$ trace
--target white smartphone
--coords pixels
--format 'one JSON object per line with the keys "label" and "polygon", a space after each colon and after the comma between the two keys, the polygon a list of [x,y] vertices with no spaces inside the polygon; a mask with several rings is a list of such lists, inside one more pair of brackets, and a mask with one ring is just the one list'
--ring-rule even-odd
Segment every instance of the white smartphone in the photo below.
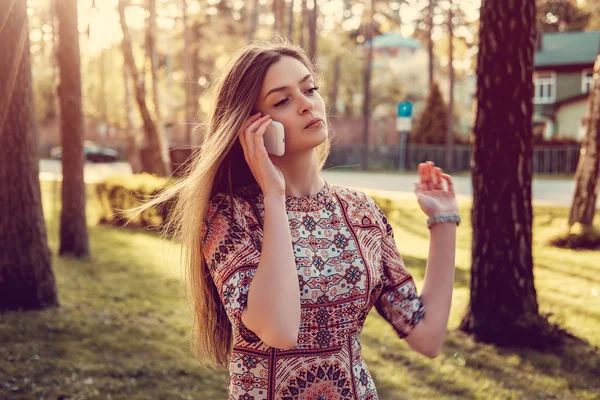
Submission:
{"label": "white smartphone", "polygon": [[263,136],[264,140],[264,144],[267,151],[270,154],[278,156],[282,156],[285,152],[285,137],[284,128],[283,124],[277,121],[272,121],[271,125],[268,127]]}

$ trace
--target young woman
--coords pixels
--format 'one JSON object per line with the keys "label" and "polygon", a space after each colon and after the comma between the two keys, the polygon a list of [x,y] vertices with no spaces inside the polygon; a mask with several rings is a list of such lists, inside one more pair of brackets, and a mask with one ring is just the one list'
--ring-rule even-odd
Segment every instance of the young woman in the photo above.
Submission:
{"label": "young woman", "polygon": [[[360,332],[369,311],[374,307],[415,351],[434,358],[439,352],[446,332],[453,286],[456,224],[460,221],[451,178],[430,162],[419,166],[420,181],[415,186],[418,201],[429,219],[431,244],[423,288],[420,297],[397,249],[392,228],[377,203],[360,191],[329,184],[319,175],[329,151],[326,108],[316,86],[317,74],[301,48],[285,44],[253,43],[238,50],[213,86],[215,102],[200,151],[187,177],[151,204],[177,198],[172,223],[184,248],[195,318],[195,352],[201,362],[229,367],[229,399],[377,399],[376,389],[361,354]],[[262,136],[272,121],[279,121],[285,128],[285,155],[276,157],[267,153]]]}

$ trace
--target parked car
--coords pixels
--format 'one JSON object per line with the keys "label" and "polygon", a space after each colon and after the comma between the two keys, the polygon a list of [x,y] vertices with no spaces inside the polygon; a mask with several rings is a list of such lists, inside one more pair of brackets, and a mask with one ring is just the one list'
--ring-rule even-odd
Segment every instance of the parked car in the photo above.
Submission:
{"label": "parked car", "polygon": [[[95,162],[116,162],[119,158],[119,154],[116,150],[104,147],[96,143],[89,141],[84,141],[84,152],[86,161]],[[56,146],[50,149],[50,157],[53,159],[60,160],[61,158],[62,150],[61,146]]]}

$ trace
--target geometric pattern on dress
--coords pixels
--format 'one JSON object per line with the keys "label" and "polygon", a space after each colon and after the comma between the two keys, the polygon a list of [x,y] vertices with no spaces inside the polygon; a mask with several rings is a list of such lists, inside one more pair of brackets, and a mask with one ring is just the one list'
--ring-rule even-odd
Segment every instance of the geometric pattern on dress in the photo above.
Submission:
{"label": "geometric pattern on dress", "polygon": [[219,193],[211,199],[203,227],[202,253],[208,265],[229,319],[234,327],[234,345],[229,364],[229,398],[233,400],[290,399],[378,399],[375,385],[362,356],[359,335],[369,311],[374,307],[393,327],[400,337],[405,337],[423,317],[424,309],[411,276],[405,267],[396,245],[391,227],[382,211],[372,199],[360,191],[331,185],[327,184],[317,194],[300,198],[286,197],[286,207],[300,290],[301,318],[297,346],[288,350],[272,349],[241,322],[241,315],[246,306],[248,290],[259,262],[262,245],[264,213],[264,199],[258,185],[237,189],[232,197]]}

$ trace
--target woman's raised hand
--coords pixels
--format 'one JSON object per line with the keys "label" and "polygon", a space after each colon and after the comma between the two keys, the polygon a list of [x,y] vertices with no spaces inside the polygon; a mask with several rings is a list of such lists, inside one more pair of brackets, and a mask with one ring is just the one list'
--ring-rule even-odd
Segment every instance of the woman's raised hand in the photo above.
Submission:
{"label": "woman's raised hand", "polygon": [[[429,161],[425,163],[418,164],[419,181],[415,183],[415,191],[420,206],[427,216],[430,217],[442,212],[458,212],[458,207],[454,191],[452,179],[450,175],[444,174],[440,168],[436,167],[433,162]],[[446,187],[443,186],[446,181]]]}
{"label": "woman's raised hand", "polygon": [[238,135],[244,154],[245,159],[253,175],[260,187],[265,197],[273,195],[278,195],[285,196],[285,182],[284,177],[280,169],[273,164],[265,147],[263,136],[272,121],[269,114],[261,117],[261,113],[257,113],[248,118]]}

